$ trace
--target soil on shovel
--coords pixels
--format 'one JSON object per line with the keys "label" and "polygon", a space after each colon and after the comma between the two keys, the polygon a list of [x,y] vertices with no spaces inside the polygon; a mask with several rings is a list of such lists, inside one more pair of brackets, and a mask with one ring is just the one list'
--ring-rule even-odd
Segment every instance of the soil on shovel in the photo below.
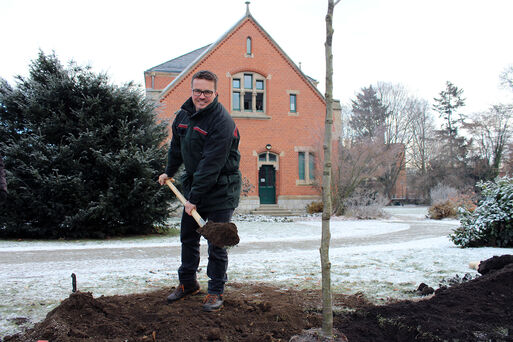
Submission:
{"label": "soil on shovel", "polygon": [[237,226],[233,223],[219,223],[208,221],[204,226],[199,228],[198,232],[214,245],[221,248],[226,247],[230,247],[234,246],[238,244],[240,240],[238,233]]}
{"label": "soil on shovel", "polygon": [[[165,300],[171,289],[164,289],[149,293],[94,298],[90,293],[77,292],[73,294],[47,315],[46,319],[24,333],[4,338],[4,341],[129,341],[287,341],[304,330],[321,327],[321,300],[320,291],[286,289],[260,284],[253,285],[232,283],[225,290],[225,307],[217,312],[210,313],[201,311],[203,295],[195,295],[168,305]],[[446,288],[438,288],[434,295],[416,300],[403,301],[376,306],[368,302],[362,294],[349,295],[333,294],[333,304],[335,309],[334,327],[346,336],[349,342],[401,341],[513,341],[513,264],[508,264],[469,281]]]}

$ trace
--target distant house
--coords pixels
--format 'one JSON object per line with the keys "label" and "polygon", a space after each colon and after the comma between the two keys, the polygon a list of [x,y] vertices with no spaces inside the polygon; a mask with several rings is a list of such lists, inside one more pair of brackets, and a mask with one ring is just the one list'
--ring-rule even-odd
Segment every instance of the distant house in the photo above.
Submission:
{"label": "distant house", "polygon": [[[240,209],[250,211],[263,205],[274,204],[284,209],[302,210],[312,201],[320,200],[322,176],[320,162],[323,156],[324,124],[326,105],[324,97],[316,87],[317,82],[305,75],[251,15],[248,8],[244,17],[215,42],[151,68],[144,72],[147,95],[161,103],[160,118],[172,121],[175,113],[191,94],[191,77],[197,71],[207,69],[216,73],[219,77],[218,86],[219,100],[233,116],[241,136],[241,171],[245,182],[246,196],[241,197]],[[340,137],[340,105],[336,102],[335,109],[334,138]]]}

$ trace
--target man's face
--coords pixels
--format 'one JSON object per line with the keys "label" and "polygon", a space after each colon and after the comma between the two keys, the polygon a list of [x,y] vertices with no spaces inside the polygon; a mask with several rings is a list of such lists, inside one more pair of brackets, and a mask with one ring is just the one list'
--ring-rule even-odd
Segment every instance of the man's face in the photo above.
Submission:
{"label": "man's face", "polygon": [[[208,106],[214,100],[218,93],[215,90],[215,86],[214,81],[202,79],[194,79],[192,83],[192,96],[193,104],[195,105],[196,111],[198,111]],[[210,96],[206,95],[204,91],[210,92]],[[195,94],[200,92],[198,91],[203,91],[199,95]]]}

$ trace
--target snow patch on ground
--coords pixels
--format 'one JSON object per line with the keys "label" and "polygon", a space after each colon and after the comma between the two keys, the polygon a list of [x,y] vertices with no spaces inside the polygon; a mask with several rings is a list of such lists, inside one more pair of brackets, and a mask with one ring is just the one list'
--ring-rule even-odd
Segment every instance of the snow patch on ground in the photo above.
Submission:
{"label": "snow patch on ground", "polygon": [[[179,237],[153,236],[152,237],[117,239],[97,241],[0,241],[0,337],[20,330],[15,323],[21,317],[27,318],[27,326],[43,319],[45,315],[71,293],[71,273],[76,273],[79,291],[92,292],[94,296],[124,294],[148,291],[158,288],[176,286],[180,257]],[[330,221],[332,240],[330,252],[332,286],[335,291],[349,294],[360,292],[378,302],[391,298],[412,298],[412,292],[422,282],[436,288],[443,279],[468,273],[474,276],[478,273],[468,267],[469,262],[487,259],[495,255],[513,254],[513,249],[487,248],[458,248],[446,236],[460,224],[457,220],[437,221],[426,219],[427,207],[389,207],[385,210],[389,215],[386,219],[358,221],[335,217]],[[244,282],[267,282],[286,288],[319,288],[321,277],[319,249],[321,230],[321,216],[310,215],[287,220],[272,218],[236,221],[242,242],[229,250],[230,257],[228,272],[229,281]],[[208,279],[206,272],[208,259],[204,240],[202,240],[202,257],[197,278],[205,289]]]}
{"label": "snow patch on ground", "polygon": [[[261,222],[245,222],[242,224],[237,224],[242,243],[288,241],[292,242],[305,241],[319,241],[321,234],[322,222],[318,220],[314,221],[300,221],[289,223],[280,223],[277,230],[277,223]],[[409,224],[395,224],[379,221],[363,221],[348,220],[344,221],[334,221],[330,222],[330,230],[332,239],[352,237],[359,237],[377,235],[390,233],[409,229]]]}

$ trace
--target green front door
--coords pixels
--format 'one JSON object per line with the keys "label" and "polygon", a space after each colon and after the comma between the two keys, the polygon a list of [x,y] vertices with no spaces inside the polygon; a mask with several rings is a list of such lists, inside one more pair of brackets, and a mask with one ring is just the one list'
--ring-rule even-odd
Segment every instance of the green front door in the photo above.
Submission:
{"label": "green front door", "polygon": [[275,168],[271,165],[262,165],[259,171],[259,190],[260,204],[276,204],[276,196],[275,173]]}

